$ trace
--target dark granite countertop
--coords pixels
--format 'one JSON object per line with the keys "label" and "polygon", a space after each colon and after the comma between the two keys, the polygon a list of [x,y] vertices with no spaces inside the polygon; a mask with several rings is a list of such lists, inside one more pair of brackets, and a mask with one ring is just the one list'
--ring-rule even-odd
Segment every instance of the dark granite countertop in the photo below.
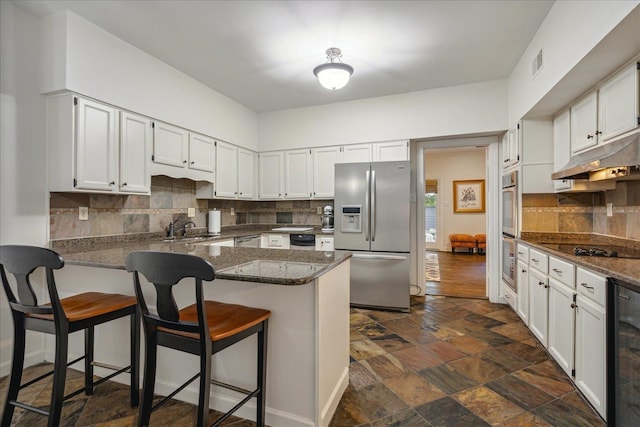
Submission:
{"label": "dark granite countertop", "polygon": [[61,254],[67,264],[103,268],[124,269],[127,255],[133,251],[161,251],[191,254],[210,261],[216,271],[216,278],[222,279],[237,280],[283,285],[302,285],[312,281],[350,258],[351,254],[337,254],[331,251],[292,250],[210,246],[205,243],[272,231],[271,228],[262,230],[230,230],[220,236],[195,240],[188,240],[163,241],[162,236],[152,239],[123,241],[119,239],[96,241],[96,239],[76,239],[63,242],[59,241],[51,241],[51,247]]}
{"label": "dark granite countertop", "polygon": [[553,255],[571,262],[576,265],[598,272],[608,277],[613,277],[635,286],[640,290],[640,259],[615,258],[605,257],[577,256],[566,249],[572,246],[583,246],[614,247],[626,249],[633,254],[640,250],[640,242],[626,239],[620,239],[589,233],[523,233],[519,241],[528,245],[545,251]]}

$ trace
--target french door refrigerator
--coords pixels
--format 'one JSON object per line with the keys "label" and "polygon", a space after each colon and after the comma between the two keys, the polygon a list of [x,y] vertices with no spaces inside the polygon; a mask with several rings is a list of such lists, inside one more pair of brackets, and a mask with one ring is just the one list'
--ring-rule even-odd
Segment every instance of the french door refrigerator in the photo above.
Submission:
{"label": "french door refrigerator", "polygon": [[335,164],[335,195],[334,242],[336,251],[346,251],[354,253],[351,262],[351,306],[378,308],[408,312],[410,304],[410,285],[409,281],[410,267],[410,165],[408,161],[395,161],[391,162],[353,163]]}

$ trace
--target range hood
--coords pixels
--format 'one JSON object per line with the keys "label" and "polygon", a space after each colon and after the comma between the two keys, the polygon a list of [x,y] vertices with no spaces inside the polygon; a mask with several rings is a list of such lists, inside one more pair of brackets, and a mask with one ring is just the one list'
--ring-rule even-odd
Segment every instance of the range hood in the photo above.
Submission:
{"label": "range hood", "polygon": [[552,180],[571,179],[587,179],[594,181],[609,179],[625,180],[630,179],[640,179],[640,131],[620,139],[592,149],[580,154],[574,155],[569,162],[559,171],[551,174]]}

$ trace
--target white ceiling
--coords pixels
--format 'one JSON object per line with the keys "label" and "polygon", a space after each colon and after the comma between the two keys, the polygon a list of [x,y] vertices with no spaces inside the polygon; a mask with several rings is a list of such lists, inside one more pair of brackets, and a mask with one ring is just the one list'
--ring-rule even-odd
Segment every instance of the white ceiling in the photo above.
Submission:
{"label": "white ceiling", "polygon": [[[73,1],[23,0],[15,2],[39,16],[68,9],[219,92],[258,112],[273,111],[507,78],[554,2],[538,0],[466,1],[141,1]],[[353,66],[355,71],[350,84],[340,91],[332,92],[321,87],[315,80],[311,69],[325,61],[325,50],[333,45],[343,51],[343,61]]]}

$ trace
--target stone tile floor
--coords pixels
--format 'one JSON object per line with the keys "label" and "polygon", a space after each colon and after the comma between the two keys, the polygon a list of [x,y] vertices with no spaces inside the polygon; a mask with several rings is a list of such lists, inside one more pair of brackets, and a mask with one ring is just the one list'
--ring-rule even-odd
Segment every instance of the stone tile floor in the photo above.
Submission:
{"label": "stone tile floor", "polygon": [[[585,401],[569,379],[551,359],[512,310],[508,307],[483,300],[426,296],[412,298],[411,314],[351,309],[351,348],[350,383],[331,422],[331,426],[381,427],[386,426],[605,426],[603,422]],[[136,418],[136,410],[128,407],[128,389],[121,384],[109,382],[97,388],[93,396],[78,395],[64,405],[62,426],[133,426]],[[152,426],[186,426],[193,424],[194,410],[192,405],[173,400],[152,415]],[[20,400],[39,406],[47,406],[50,396],[50,384],[44,381],[20,393]],[[47,425],[44,417],[17,409],[13,418],[13,426],[32,426]],[[83,380],[81,373],[69,370],[67,391],[79,388]],[[23,382],[49,369],[50,363],[26,369]],[[233,417],[224,425],[236,427],[255,426],[252,422]],[[0,401],[4,403],[7,377],[0,379]],[[210,423],[220,414],[211,411]]]}

